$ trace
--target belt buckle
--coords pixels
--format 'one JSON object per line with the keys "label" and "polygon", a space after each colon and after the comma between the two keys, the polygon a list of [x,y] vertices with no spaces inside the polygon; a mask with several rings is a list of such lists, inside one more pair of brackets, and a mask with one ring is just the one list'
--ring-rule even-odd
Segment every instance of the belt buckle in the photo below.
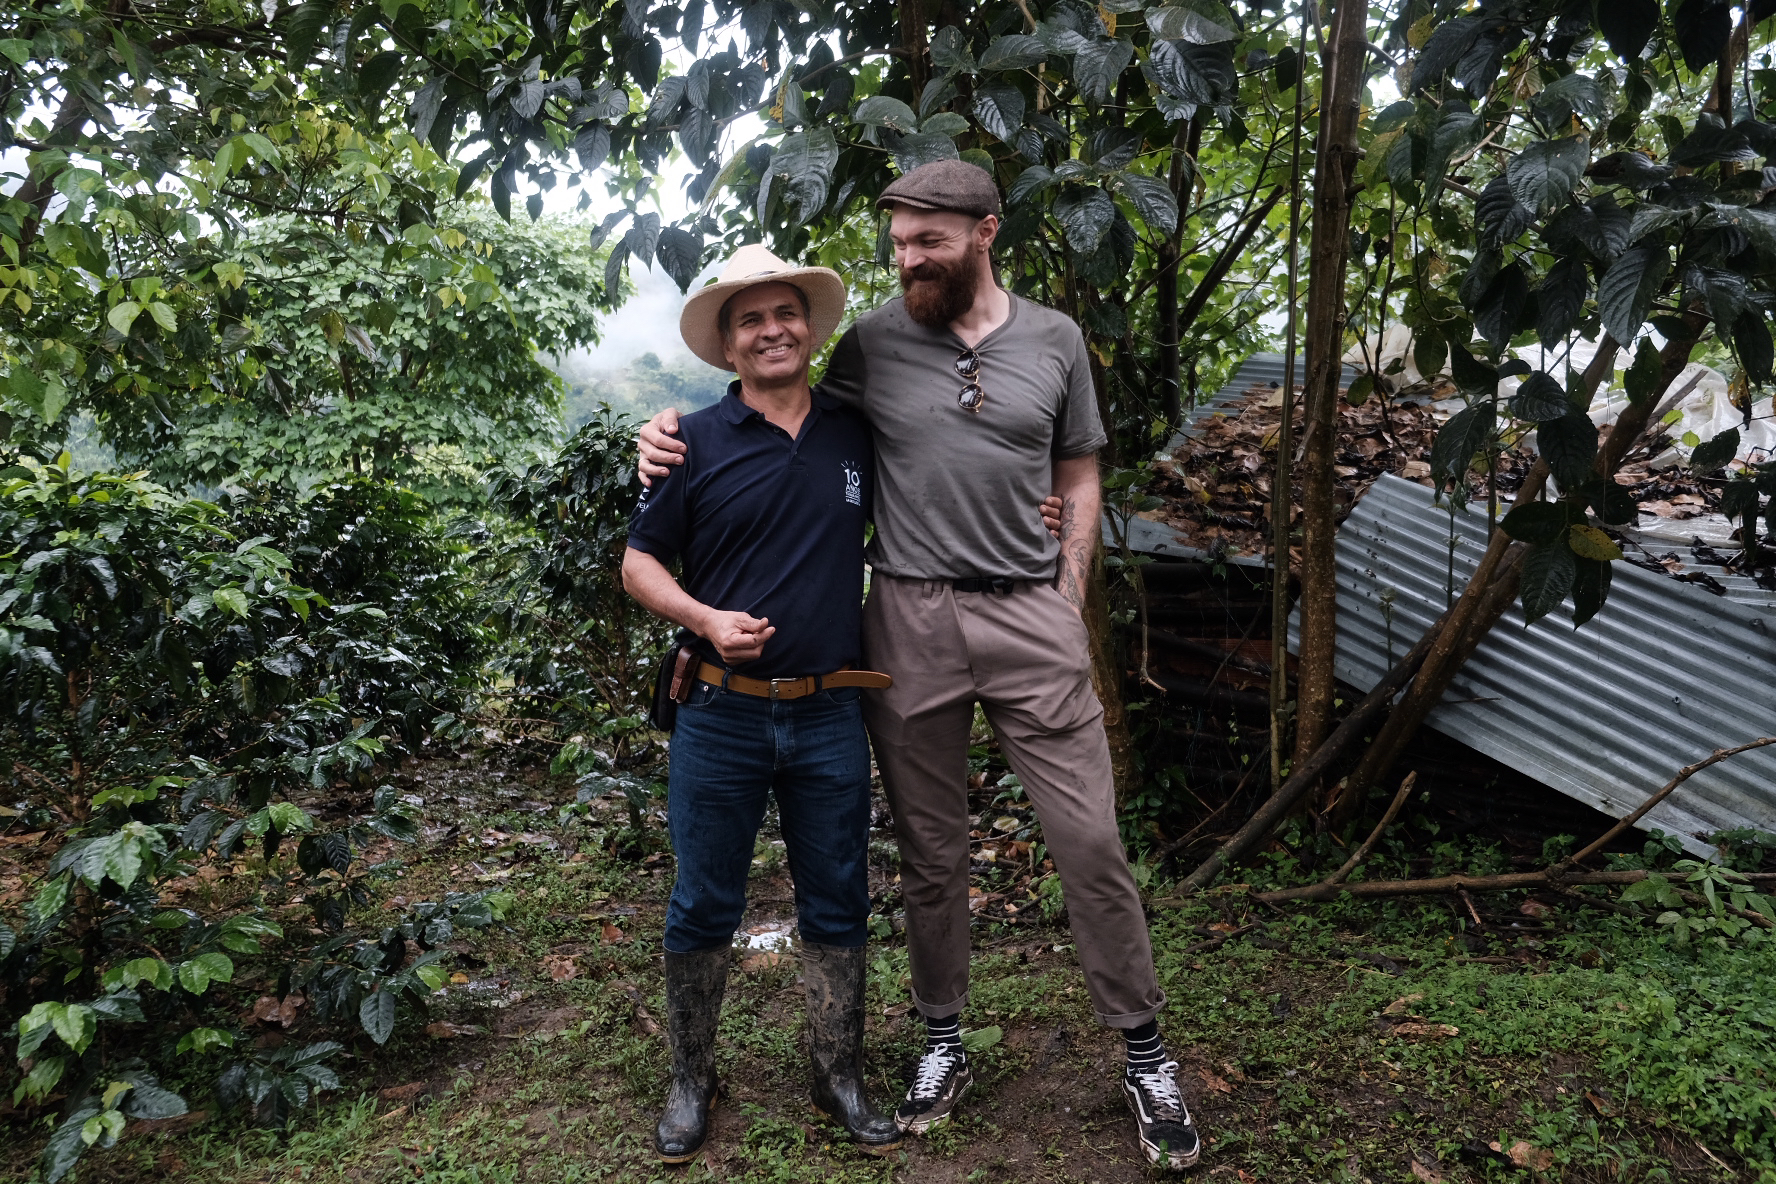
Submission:
{"label": "belt buckle", "polygon": [[771,701],[778,701],[780,697],[779,691],[781,686],[804,682],[804,679],[797,678],[793,679],[770,679],[768,696]]}

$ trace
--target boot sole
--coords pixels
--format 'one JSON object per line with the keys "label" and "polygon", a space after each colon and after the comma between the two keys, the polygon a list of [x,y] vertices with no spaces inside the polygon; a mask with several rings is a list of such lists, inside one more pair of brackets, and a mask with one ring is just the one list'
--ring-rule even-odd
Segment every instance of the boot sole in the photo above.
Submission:
{"label": "boot sole", "polygon": [[[678,1165],[690,1162],[702,1153],[707,1145],[707,1131],[704,1141],[691,1151],[680,1155],[669,1155],[656,1146],[656,1155],[660,1163],[670,1165]],[[708,1112],[712,1117],[724,1092],[719,1082],[708,1104]]]}
{"label": "boot sole", "polygon": [[[864,1143],[853,1136],[851,1139],[852,1145],[868,1154],[879,1156],[888,1156],[901,1148],[903,1140],[899,1138],[887,1143]],[[812,1105],[812,1109],[822,1118],[842,1126],[838,1119],[817,1105]]]}

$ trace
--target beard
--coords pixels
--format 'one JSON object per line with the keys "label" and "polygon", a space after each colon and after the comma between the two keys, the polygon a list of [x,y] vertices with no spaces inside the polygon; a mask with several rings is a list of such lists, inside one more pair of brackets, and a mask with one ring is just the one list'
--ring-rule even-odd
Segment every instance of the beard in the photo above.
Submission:
{"label": "beard", "polygon": [[944,329],[971,309],[975,299],[976,277],[972,259],[964,257],[949,264],[927,259],[914,268],[900,270],[906,312],[918,323],[931,329]]}

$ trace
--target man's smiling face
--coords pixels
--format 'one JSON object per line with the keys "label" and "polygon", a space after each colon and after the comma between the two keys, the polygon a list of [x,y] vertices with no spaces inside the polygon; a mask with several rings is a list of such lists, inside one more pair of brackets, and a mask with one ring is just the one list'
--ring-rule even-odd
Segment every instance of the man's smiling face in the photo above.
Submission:
{"label": "man's smiling face", "polygon": [[743,289],[730,298],[724,307],[723,353],[745,384],[759,386],[778,386],[806,374],[812,354],[812,333],[807,314],[805,297],[797,287],[783,282],[770,282]]}

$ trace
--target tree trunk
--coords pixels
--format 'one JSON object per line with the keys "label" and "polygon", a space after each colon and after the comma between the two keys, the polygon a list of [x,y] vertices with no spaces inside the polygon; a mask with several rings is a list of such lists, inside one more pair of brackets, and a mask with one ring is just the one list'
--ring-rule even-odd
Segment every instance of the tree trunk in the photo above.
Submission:
{"label": "tree trunk", "polygon": [[1359,0],[1332,0],[1330,38],[1323,67],[1322,124],[1315,169],[1305,340],[1304,424],[1301,473],[1303,522],[1299,676],[1295,763],[1303,763],[1326,736],[1334,692],[1333,663],[1336,646],[1333,467],[1343,334],[1347,316],[1344,294],[1352,204],[1351,181],[1359,156],[1357,136],[1363,80],[1367,5]]}
{"label": "tree trunk", "polygon": [[1109,617],[1105,557],[1100,526],[1088,583],[1083,613],[1091,649],[1093,687],[1104,710],[1103,720],[1110,753],[1117,802],[1120,807],[1138,785],[1138,769],[1123,703],[1123,665],[1117,658],[1117,637]]}
{"label": "tree trunk", "polygon": [[929,76],[928,47],[923,0],[901,0],[899,7],[899,21],[902,44],[912,86],[913,97],[912,106],[916,109]]}

